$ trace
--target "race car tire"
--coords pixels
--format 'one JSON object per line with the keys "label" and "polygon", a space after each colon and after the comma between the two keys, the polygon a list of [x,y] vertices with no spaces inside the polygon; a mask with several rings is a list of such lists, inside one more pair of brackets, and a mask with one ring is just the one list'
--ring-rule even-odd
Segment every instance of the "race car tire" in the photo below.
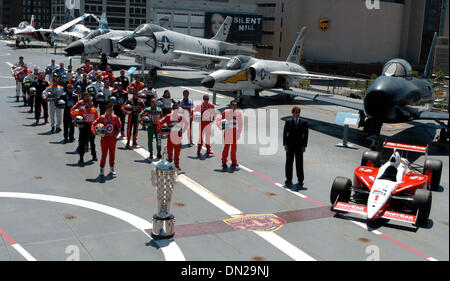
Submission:
{"label": "race car tire", "polygon": [[333,206],[336,202],[337,199],[341,202],[348,202],[350,199],[352,183],[350,179],[343,177],[336,177],[332,185],[332,186],[330,194],[330,201]]}
{"label": "race car tire", "polygon": [[432,194],[429,190],[421,189],[417,189],[414,194],[413,199],[413,204],[417,212],[416,223],[416,225],[420,226],[426,224],[430,213],[432,201]]}
{"label": "race car tire", "polygon": [[377,151],[367,151],[363,154],[361,162],[361,166],[372,166],[378,168],[381,166],[381,154]]}
{"label": "race car tire", "polygon": [[438,190],[439,186],[440,186],[440,182],[442,170],[442,162],[441,160],[433,159],[426,159],[424,165],[423,170],[423,174],[427,174],[430,173],[426,171],[432,170],[431,171],[431,180],[429,186],[430,186],[430,190],[434,191]]}

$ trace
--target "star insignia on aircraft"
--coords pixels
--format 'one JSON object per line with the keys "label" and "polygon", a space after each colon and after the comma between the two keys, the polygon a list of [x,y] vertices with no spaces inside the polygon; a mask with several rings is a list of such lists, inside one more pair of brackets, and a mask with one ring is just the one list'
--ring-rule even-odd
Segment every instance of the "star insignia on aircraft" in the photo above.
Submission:
{"label": "star insignia on aircraft", "polygon": [[174,44],[165,36],[163,36],[162,39],[163,40],[158,43],[159,48],[160,46],[161,48],[163,53],[166,54],[168,51],[169,53],[170,48],[173,48],[174,46]]}

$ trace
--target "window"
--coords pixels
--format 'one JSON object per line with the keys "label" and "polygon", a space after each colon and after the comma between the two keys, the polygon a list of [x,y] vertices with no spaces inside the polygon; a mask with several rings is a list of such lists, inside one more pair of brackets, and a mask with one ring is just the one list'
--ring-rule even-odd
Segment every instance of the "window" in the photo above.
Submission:
{"label": "window", "polygon": [[200,15],[192,15],[191,18],[191,23],[198,24],[204,24],[204,16]]}
{"label": "window", "polygon": [[280,32],[280,42],[282,42],[282,32]]}

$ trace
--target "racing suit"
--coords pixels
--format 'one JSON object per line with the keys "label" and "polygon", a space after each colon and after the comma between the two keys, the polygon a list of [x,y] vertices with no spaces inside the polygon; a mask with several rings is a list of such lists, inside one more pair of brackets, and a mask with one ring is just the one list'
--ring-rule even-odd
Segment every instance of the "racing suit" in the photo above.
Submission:
{"label": "racing suit", "polygon": [[150,102],[152,98],[157,99],[157,93],[155,89],[153,88],[151,89],[145,88],[139,92],[139,95],[143,93],[146,95],[146,98],[144,103],[146,107],[150,107]]}
{"label": "racing suit", "polygon": [[136,81],[135,81],[131,83],[130,86],[130,87],[134,88],[136,92],[139,92],[144,89],[144,84],[143,82],[139,82],[139,83]]}
{"label": "racing suit", "polygon": [[50,121],[52,129],[52,131],[55,127],[55,114],[56,116],[56,129],[60,131],[61,124],[61,120],[62,114],[61,109],[58,109],[56,105],[60,97],[64,92],[64,91],[63,87],[57,84],[54,84],[50,86],[44,91],[45,96],[46,95],[50,94],[54,97],[48,98],[50,115]]}
{"label": "racing suit", "polygon": [[125,115],[122,109],[123,106],[128,99],[128,92],[125,90],[119,91],[121,90],[115,90],[112,94],[111,96],[115,97],[117,99],[117,103],[114,107],[114,112],[119,118],[121,122],[121,129],[120,127],[121,136],[124,137]]}
{"label": "racing suit", "polygon": [[163,115],[164,116],[170,113],[171,113],[172,109],[172,105],[176,103],[177,102],[173,99],[169,97],[169,98],[163,96],[157,100],[160,101],[162,103],[162,107],[161,107]]}
{"label": "racing suit", "polygon": [[98,103],[99,105],[100,115],[103,115],[105,112],[105,107],[108,102],[109,98],[111,95],[114,89],[113,87],[104,87],[102,91],[103,95],[104,95],[104,99],[103,101],[99,100]]}
{"label": "racing suit", "polygon": [[82,77],[81,79],[77,80],[75,84],[76,87],[80,86],[81,88],[81,92],[84,93],[88,85],[92,84],[92,81],[88,79],[84,80]]}
{"label": "racing suit", "polygon": [[179,105],[180,103],[181,108],[187,111],[190,117],[189,126],[189,142],[192,143],[192,130],[193,110],[194,104],[192,99],[184,99],[184,98],[179,100]]}
{"label": "racing suit", "polygon": [[133,129],[133,145],[137,145],[137,141],[136,143],[138,132],[138,116],[141,111],[145,107],[141,99],[136,99],[130,98],[130,99],[126,101],[123,107],[123,111],[124,110],[126,105],[129,104],[133,107],[132,108],[131,112],[128,116],[127,129],[127,146],[129,146],[129,144],[131,137],[131,133]]}
{"label": "racing suit", "polygon": [[[234,166],[238,165],[236,156],[237,148],[237,140],[242,132],[243,124],[242,116],[242,112],[235,110],[234,112],[232,109],[228,109],[223,111],[220,117],[216,121],[216,123],[220,129],[224,130],[224,147],[222,153],[222,164],[226,164],[229,152],[231,145],[231,161]],[[222,128],[222,120],[227,120]]]}
{"label": "racing suit", "polygon": [[92,133],[91,128],[92,123],[98,118],[98,114],[96,109],[92,107],[91,108],[83,107],[79,108],[79,112],[74,117],[78,115],[83,116],[84,122],[85,120],[85,124],[80,130],[80,135],[78,151],[80,156],[80,162],[84,162],[84,156],[87,143],[90,143],[91,149],[91,154],[94,160],[96,160],[95,138],[95,134]]}
{"label": "racing suit", "polygon": [[47,76],[48,74],[48,78],[50,81],[51,77],[51,76],[56,69],[58,67],[54,64],[50,64],[45,68],[45,72]]}
{"label": "racing suit", "polygon": [[[210,139],[211,131],[211,123],[214,121],[216,113],[214,104],[208,103],[203,102],[203,103],[195,107],[194,112],[200,112],[201,116],[200,133],[199,141],[197,145],[197,153],[199,155],[204,141],[207,150],[207,154],[211,153]],[[205,139],[202,137],[205,136]]]}
{"label": "racing suit", "polygon": [[99,104],[99,102],[97,98],[98,93],[102,92],[104,85],[104,83],[100,81],[94,81],[94,82],[86,87],[87,89],[92,88],[94,88],[96,93],[94,97],[93,96],[94,107],[97,108]]}
{"label": "racing suit", "polygon": [[141,122],[142,117],[146,115],[150,117],[152,121],[152,125],[147,127],[148,143],[148,148],[150,153],[150,157],[154,156],[153,155],[153,137],[157,138],[156,139],[157,151],[157,155],[159,159],[161,156],[161,135],[159,134],[157,124],[158,126],[158,121],[162,119],[162,113],[161,109],[157,107],[153,108],[151,107],[147,107],[139,114],[138,121]]}
{"label": "racing suit", "polygon": [[31,89],[31,84],[38,79],[38,77],[39,73],[33,73],[28,75],[27,75],[24,80],[24,85],[26,89],[26,94],[28,94],[28,104],[30,107],[30,112],[34,112],[33,111],[35,96],[36,94],[31,95],[31,94],[29,91],[30,87]]}
{"label": "racing suit", "polygon": [[74,139],[74,126],[71,113],[71,109],[78,101],[78,96],[75,92],[69,93],[70,92],[66,92],[59,98],[65,101],[65,106],[63,114],[64,139],[67,141],[68,140],[73,141]]}
{"label": "racing suit", "polygon": [[117,115],[113,114],[109,116],[105,114],[103,114],[92,123],[91,130],[92,133],[95,134],[95,128],[97,124],[102,123],[106,128],[105,136],[101,138],[100,142],[101,146],[101,153],[100,168],[104,168],[106,163],[106,158],[109,151],[109,163],[110,167],[114,167],[115,163],[116,138],[121,126],[121,122]]}
{"label": "racing suit", "polygon": [[168,160],[171,161],[173,160],[176,167],[179,168],[179,158],[181,149],[181,145],[182,135],[187,128],[188,124],[187,120],[184,118],[183,114],[179,113],[179,111],[175,111],[167,115],[158,122],[158,126],[159,130],[165,123],[171,128],[168,138],[167,142],[167,146]]}
{"label": "racing suit", "polygon": [[28,105],[27,104],[26,94],[26,90],[24,88],[24,84],[23,84],[25,77],[32,73],[32,71],[28,69],[22,69],[19,71],[15,72],[16,85],[16,99],[17,103],[19,101],[19,97],[22,95],[24,103],[24,106]]}
{"label": "racing suit", "polygon": [[30,87],[32,87],[36,88],[35,105],[35,116],[36,122],[38,125],[41,113],[41,107],[43,108],[43,112],[44,118],[46,123],[48,123],[48,103],[43,97],[43,93],[49,86],[49,82],[46,80],[37,80],[33,82],[32,82]]}
{"label": "racing suit", "polygon": [[127,89],[130,84],[129,79],[125,76],[120,76],[116,78],[115,81],[116,82],[122,83],[123,89]]}

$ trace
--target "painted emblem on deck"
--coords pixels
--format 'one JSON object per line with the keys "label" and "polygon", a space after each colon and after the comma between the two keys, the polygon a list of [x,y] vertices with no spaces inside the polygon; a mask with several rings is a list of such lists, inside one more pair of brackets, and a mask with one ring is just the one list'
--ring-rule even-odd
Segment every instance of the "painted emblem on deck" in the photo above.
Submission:
{"label": "painted emblem on deck", "polygon": [[224,222],[232,227],[236,230],[259,231],[264,231],[273,232],[281,228],[286,222],[285,220],[273,214],[247,214],[223,220]]}

